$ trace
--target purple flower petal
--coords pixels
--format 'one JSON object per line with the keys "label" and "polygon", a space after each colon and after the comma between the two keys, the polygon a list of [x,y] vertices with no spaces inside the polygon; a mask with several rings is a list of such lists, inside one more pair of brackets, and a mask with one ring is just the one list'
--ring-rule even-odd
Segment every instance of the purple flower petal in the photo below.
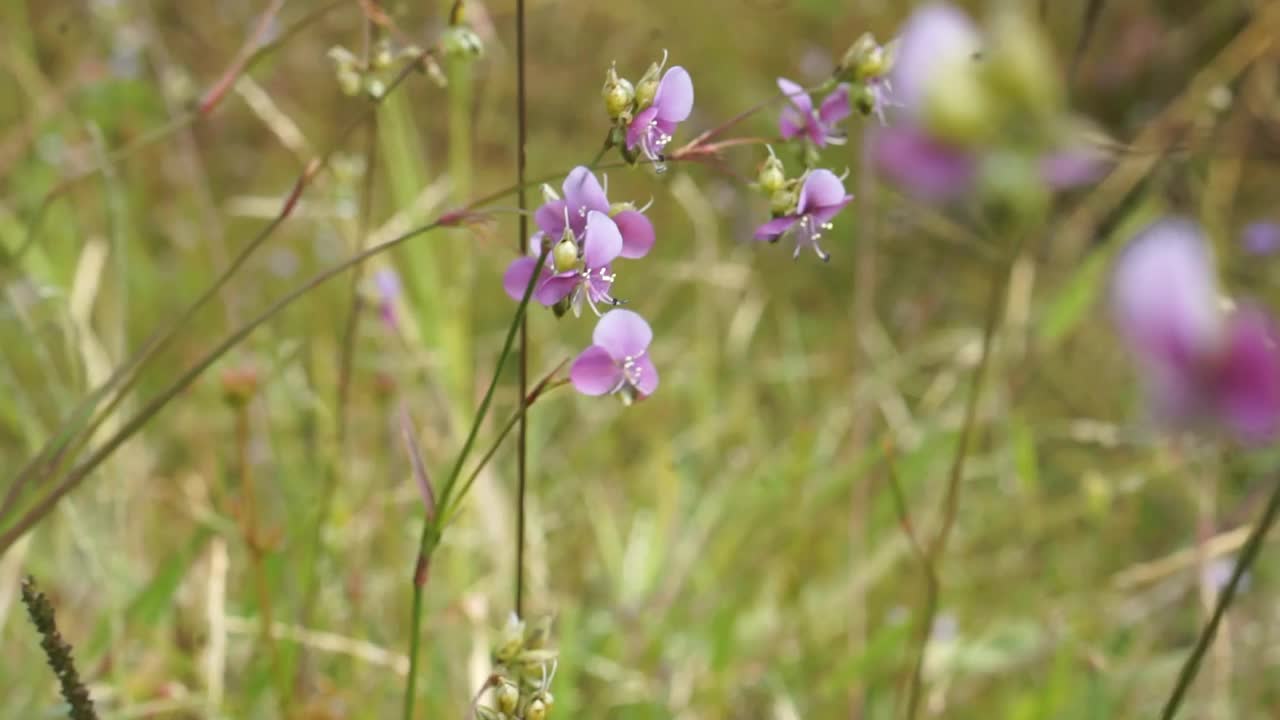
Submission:
{"label": "purple flower petal", "polygon": [[582,394],[593,396],[607,394],[616,388],[623,380],[622,370],[606,350],[594,345],[584,350],[574,361],[570,370],[570,378],[575,388]]}
{"label": "purple flower petal", "polygon": [[657,116],[658,111],[656,107],[651,107],[639,112],[633,119],[627,130],[626,137],[626,141],[628,150],[634,150],[648,131],[649,123],[654,120]]}
{"label": "purple flower petal", "polygon": [[617,258],[623,247],[622,237],[615,222],[602,212],[593,210],[588,212],[584,239],[583,260],[587,268],[597,268],[605,266]]}
{"label": "purple flower petal", "polygon": [[636,389],[644,396],[652,395],[657,389],[659,382],[659,377],[655,366],[647,353],[635,359],[633,374]]}
{"label": "purple flower petal", "polygon": [[779,77],[777,80],[777,84],[783,95],[787,97],[789,103],[805,117],[809,117],[813,109],[812,104],[812,100],[804,88],[792,81],[785,78]]}
{"label": "purple flower petal", "polygon": [[537,301],[546,306],[552,306],[569,296],[577,286],[580,280],[578,272],[565,272],[545,278],[535,291],[534,296]]}
{"label": "purple flower petal", "polygon": [[1225,351],[1218,369],[1218,399],[1223,421],[1245,442],[1259,443],[1273,440],[1280,429],[1280,353],[1277,349],[1275,327],[1265,313],[1256,308],[1243,308],[1234,313],[1229,323]]}
{"label": "purple flower petal", "polygon": [[644,257],[651,249],[655,243],[655,233],[652,223],[643,213],[633,210],[625,210],[612,217],[622,237],[621,257],[634,259]]}
{"label": "purple flower petal", "polygon": [[817,169],[810,172],[801,187],[798,198],[798,212],[804,215],[820,208],[836,205],[842,202],[845,197],[843,182],[832,172],[826,169]]}
{"label": "purple flower petal", "polygon": [[818,116],[822,124],[829,127],[835,126],[850,116],[852,111],[849,99],[849,84],[841,84],[823,100],[819,108]]}
{"label": "purple flower petal", "polygon": [[614,309],[604,315],[598,323],[593,333],[593,343],[607,351],[614,360],[620,362],[629,357],[635,358],[645,352],[652,340],[652,330],[646,321],[638,314],[632,311],[623,309]]}
{"label": "purple flower petal", "polygon": [[777,218],[764,223],[757,228],[754,234],[754,238],[758,240],[773,240],[779,237],[783,234],[799,221],[799,215],[789,215]]}
{"label": "purple flower petal", "polygon": [[689,74],[682,66],[675,66],[665,72],[655,93],[653,107],[657,109],[658,117],[669,122],[678,123],[684,121],[690,115],[694,100],[694,88]]}
{"label": "purple flower petal", "polygon": [[577,211],[580,215],[586,211],[594,210],[607,213],[609,205],[606,195],[601,185],[591,170],[584,166],[579,166],[571,170],[562,186],[571,215]]}
{"label": "purple flower petal", "polygon": [[1280,251],[1280,224],[1269,221],[1260,221],[1249,224],[1242,232],[1241,239],[1243,248],[1247,253],[1255,255],[1270,255]]}
{"label": "purple flower petal", "polygon": [[977,170],[976,158],[968,153],[941,143],[911,127],[898,126],[878,129],[870,139],[873,160],[882,173],[911,192],[926,199],[943,200],[954,198],[966,192],[974,181]]}
{"label": "purple flower petal", "polygon": [[1140,233],[1119,256],[1112,283],[1112,306],[1119,329],[1146,365],[1166,368],[1172,382],[1177,382],[1177,376],[1194,372],[1197,367],[1216,354],[1223,332],[1218,293],[1211,254],[1195,223],[1180,219],[1166,219],[1155,223]]}
{"label": "purple flower petal", "polygon": [[964,12],[950,4],[940,2],[918,8],[908,19],[901,33],[899,46],[895,54],[891,79],[895,95],[909,117],[918,117],[925,94],[938,68],[961,62],[972,62],[981,45],[980,33]]}
{"label": "purple flower petal", "polygon": [[377,271],[375,275],[375,282],[381,301],[385,303],[393,302],[400,294],[401,287],[397,273],[392,269],[388,268],[384,268]]}
{"label": "purple flower petal", "polygon": [[831,221],[846,206],[854,199],[852,195],[845,195],[839,202],[812,210],[809,214],[815,226],[821,226]]}
{"label": "purple flower petal", "polygon": [[537,265],[537,259],[533,257],[521,257],[513,261],[508,267],[503,276],[503,285],[506,292],[511,298],[517,301],[521,300]]}
{"label": "purple flower petal", "polygon": [[555,242],[559,242],[564,232],[566,215],[566,204],[564,200],[556,200],[542,204],[535,212],[535,222],[541,231]]}
{"label": "purple flower petal", "polygon": [[780,113],[779,122],[779,132],[783,139],[791,139],[800,135],[806,131],[806,116],[800,114],[795,108],[789,107],[784,107]]}

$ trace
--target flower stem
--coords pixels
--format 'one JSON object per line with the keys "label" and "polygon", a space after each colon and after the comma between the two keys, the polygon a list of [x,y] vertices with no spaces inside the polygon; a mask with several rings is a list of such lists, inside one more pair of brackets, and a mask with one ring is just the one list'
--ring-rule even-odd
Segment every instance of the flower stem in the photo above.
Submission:
{"label": "flower stem", "polygon": [[1270,495],[1260,521],[1248,537],[1230,578],[1219,596],[1211,617],[1199,636],[1193,649],[1181,669],[1174,687],[1160,715],[1161,720],[1173,720],[1185,696],[1196,676],[1204,656],[1214,640],[1225,613],[1234,600],[1242,578],[1258,557],[1265,538],[1280,512],[1280,480],[1278,480]]}
{"label": "flower stem", "polygon": [[[517,453],[516,548],[514,575],[514,611],[518,617],[523,615],[523,573],[525,546],[527,471],[527,419],[523,409],[528,389],[528,336],[527,319],[522,316],[519,329],[519,397],[521,401],[518,423]],[[527,110],[526,101],[526,63],[525,0],[516,0],[517,66],[517,186],[517,201],[520,212],[518,223],[517,252],[523,255],[528,229],[527,201],[525,188],[526,174]]]}
{"label": "flower stem", "polygon": [[[413,579],[413,594],[408,676],[405,689],[403,720],[412,720],[416,693],[416,681],[420,644],[422,604],[431,556],[440,541],[443,525],[434,517],[428,516],[424,519]],[[448,507],[455,486],[465,462],[474,445],[480,427],[486,415],[506,361],[511,352],[525,317],[525,313],[540,273],[535,272],[531,276],[508,331],[487,390],[481,401],[467,436],[454,464],[441,489],[437,507],[442,508]],[[549,253],[549,247],[544,247],[534,267],[542,267]]]}

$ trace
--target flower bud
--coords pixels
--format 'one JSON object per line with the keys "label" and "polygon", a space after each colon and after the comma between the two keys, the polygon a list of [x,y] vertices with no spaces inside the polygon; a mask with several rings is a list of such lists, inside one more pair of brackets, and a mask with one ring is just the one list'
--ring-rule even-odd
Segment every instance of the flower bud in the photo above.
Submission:
{"label": "flower bud", "polygon": [[864,33],[849,48],[844,55],[837,70],[837,75],[854,82],[862,82],[882,77],[887,74],[891,67],[891,56],[886,48],[877,43],[871,33]]}
{"label": "flower bud", "polygon": [[635,90],[631,83],[624,78],[619,77],[614,66],[611,66],[608,71],[602,93],[606,111],[611,119],[617,120],[629,111],[636,96]]}
{"label": "flower bud", "polygon": [[381,79],[370,76],[365,77],[365,90],[370,97],[376,100],[382,98],[386,91],[386,85]]}
{"label": "flower bud", "polygon": [[1061,105],[1062,87],[1047,41],[1037,25],[1022,12],[1006,6],[996,13],[992,19],[990,48],[986,56],[985,67],[986,76],[993,90],[1016,106],[1041,116],[1052,114]]}
{"label": "flower bud", "polygon": [[786,183],[785,169],[781,160],[771,153],[761,166],[757,179],[758,184],[762,191],[771,195],[783,189]]}
{"label": "flower bud", "polygon": [[342,93],[347,96],[355,96],[360,92],[363,82],[361,75],[355,69],[348,67],[340,67],[336,75],[339,87]]}
{"label": "flower bud", "polygon": [[495,701],[498,707],[501,712],[509,715],[514,713],[520,700],[520,692],[518,686],[506,678],[502,678],[493,692]]}
{"label": "flower bud", "polygon": [[976,144],[987,138],[994,129],[993,106],[986,87],[981,80],[972,61],[959,61],[943,65],[935,70],[924,100],[924,119],[927,129],[940,138],[964,145]]}
{"label": "flower bud", "polygon": [[499,640],[493,651],[493,656],[497,661],[505,664],[510,662],[520,654],[523,645],[524,623],[512,612],[500,635]]}
{"label": "flower bud", "polygon": [[441,39],[441,46],[445,56],[459,58],[474,58],[483,55],[483,43],[476,32],[466,25],[455,25],[448,28]]}
{"label": "flower bud", "polygon": [[869,116],[876,110],[876,95],[867,84],[858,83],[850,86],[850,104],[853,109],[865,116]]}
{"label": "flower bud", "polygon": [[248,403],[256,393],[259,381],[257,371],[251,367],[240,367],[226,370],[221,377],[221,383],[224,400],[234,407],[240,407]]}
{"label": "flower bud", "polygon": [[553,250],[553,264],[557,273],[561,273],[568,272],[577,268],[579,263],[578,248],[576,243],[569,237],[567,237],[557,244]]}
{"label": "flower bud", "polygon": [[525,720],[544,720],[547,718],[550,708],[543,698],[539,697],[532,700],[525,712],[524,716]]}
{"label": "flower bud", "polygon": [[619,214],[626,211],[636,211],[637,209],[636,205],[632,202],[628,201],[620,201],[611,204],[608,213],[610,217],[615,217]]}
{"label": "flower bud", "polygon": [[372,56],[372,64],[375,69],[386,69],[394,62],[395,54],[388,39],[384,38],[377,43]]}
{"label": "flower bud", "polygon": [[793,189],[784,187],[772,193],[770,200],[770,210],[772,215],[776,217],[786,215],[796,208],[798,200],[797,192]]}
{"label": "flower bud", "polygon": [[664,49],[664,56],[662,61],[652,63],[636,85],[635,98],[637,111],[642,110],[652,105],[658,86],[661,73],[666,61],[666,52]]}

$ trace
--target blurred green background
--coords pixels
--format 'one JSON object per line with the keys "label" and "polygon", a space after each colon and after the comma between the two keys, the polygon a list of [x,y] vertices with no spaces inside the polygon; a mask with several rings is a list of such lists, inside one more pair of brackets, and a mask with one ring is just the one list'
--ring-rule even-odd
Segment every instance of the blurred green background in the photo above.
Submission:
{"label": "blurred green background", "polygon": [[[853,119],[849,143],[822,156],[858,197],[823,241],[831,263],[748,240],[768,208],[745,187],[764,155],[757,145],[728,149],[722,161],[608,171],[610,198],[648,202],[659,240],[651,257],[619,264],[615,292],[653,323],[661,390],[636,407],[557,389],[530,410],[529,612],[556,616],[555,718],[898,718],[923,612],[924,574],[898,519],[888,481],[896,476],[917,529],[935,526],[1002,240],[983,237],[966,211],[927,209],[874,183],[859,157],[863,120]],[[347,274],[315,290],[238,345],[118,451],[34,531],[0,557],[0,717],[58,717],[60,698],[16,593],[27,572],[49,593],[103,718],[396,718],[403,693],[412,570],[423,509],[402,440],[401,412],[411,413],[428,467],[438,479],[448,470],[490,376],[513,308],[499,281],[516,248],[515,198],[504,197],[482,224],[423,235],[369,262],[355,292],[362,300],[348,393],[339,390],[352,285]],[[1174,210],[1198,216],[1215,239],[1232,289],[1273,300],[1275,269],[1236,250],[1238,227],[1273,214],[1280,102],[1273,28],[1254,1],[1096,3],[1038,4],[1069,82],[1074,109],[1096,120],[1118,170],[1100,187],[1061,197],[1016,264],[949,551],[939,567],[944,589],[926,653],[923,715],[956,719],[1151,717],[1167,693],[1266,489],[1274,455],[1163,441],[1142,422],[1137,388],[1101,305],[1111,252],[1145,221]],[[0,443],[6,480],[62,426],[75,404],[198,296],[274,216],[308,162],[343,140],[292,216],[141,374],[96,443],[242,323],[363,243],[387,238],[467,199],[513,184],[516,128],[514,2],[471,2],[470,18],[487,47],[479,61],[448,65],[448,89],[417,73],[379,106],[376,122],[339,137],[370,101],[341,94],[327,50],[339,44],[362,56],[369,30],[361,2],[8,1],[0,5]],[[862,31],[890,38],[910,4],[821,0],[529,2],[529,9],[529,175],[556,175],[592,159],[608,127],[598,92],[611,60],[633,81],[665,50],[692,74],[698,101],[676,145],[771,96],[777,75],[816,84]],[[462,717],[489,670],[488,649],[513,605],[515,453],[504,444],[436,554],[426,595],[420,717]],[[1280,704],[1275,555],[1266,549],[1196,685],[1187,717],[1270,718]],[[588,344],[593,323],[530,308],[530,374],[537,379]],[[435,40],[450,3],[384,1],[396,46]],[[263,38],[274,44],[206,118],[188,115],[238,58],[264,13],[277,11]],[[403,286],[398,334],[379,322],[371,274],[394,267]],[[486,449],[518,401],[510,366],[478,445]],[[224,402],[227,381],[249,374],[258,390],[242,413]],[[774,135],[773,107],[734,128],[734,136]],[[318,534],[314,526],[331,490],[331,513]]]}

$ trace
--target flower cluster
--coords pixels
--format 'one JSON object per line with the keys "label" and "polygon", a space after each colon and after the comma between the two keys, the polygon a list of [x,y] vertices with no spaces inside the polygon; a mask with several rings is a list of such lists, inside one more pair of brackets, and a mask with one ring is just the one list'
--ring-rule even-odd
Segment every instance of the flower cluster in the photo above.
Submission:
{"label": "flower cluster", "polygon": [[921,7],[908,19],[893,55],[891,73],[895,109],[890,125],[871,134],[873,160],[884,174],[918,196],[932,200],[950,200],[967,195],[973,188],[1018,207],[1039,208],[1049,190],[1066,188],[1092,181],[1104,167],[1100,153],[1075,139],[1077,122],[1064,113],[1064,92],[1047,46],[1034,23],[1019,11],[1005,8],[995,14],[985,33],[980,31],[961,10],[943,2]]}
{"label": "flower cluster", "polygon": [[761,169],[756,185],[770,197],[772,219],[758,227],[754,235],[755,239],[776,242],[785,234],[791,233],[796,241],[793,257],[798,257],[804,248],[811,248],[824,263],[831,258],[818,243],[822,233],[832,227],[831,220],[854,198],[845,192],[842,179],[827,169],[813,169],[794,179],[787,179],[781,160],[771,153]]}
{"label": "flower cluster", "polygon": [[621,147],[624,158],[633,164],[642,156],[654,164],[658,172],[664,169],[663,150],[673,137],[679,123],[687,119],[692,110],[694,95],[693,85],[689,74],[683,67],[675,66],[663,72],[667,57],[665,51],[663,61],[652,63],[636,85],[618,75],[615,64],[608,70],[602,92],[606,111],[613,124],[608,144]]}
{"label": "flower cluster", "polygon": [[513,614],[509,619],[492,651],[493,671],[488,682],[493,706],[476,706],[476,715],[483,720],[544,720],[549,717],[554,705],[554,698],[549,689],[556,670],[558,653],[547,647],[551,636],[551,618],[543,618],[528,626]]}
{"label": "flower cluster", "polygon": [[1225,429],[1243,442],[1267,442],[1280,435],[1280,352],[1273,322],[1260,308],[1227,302],[1219,293],[1212,254],[1197,225],[1186,219],[1162,219],[1141,232],[1119,257],[1113,279],[1111,300],[1116,324],[1132,350],[1147,388],[1151,410],[1158,420],[1174,429]]}

